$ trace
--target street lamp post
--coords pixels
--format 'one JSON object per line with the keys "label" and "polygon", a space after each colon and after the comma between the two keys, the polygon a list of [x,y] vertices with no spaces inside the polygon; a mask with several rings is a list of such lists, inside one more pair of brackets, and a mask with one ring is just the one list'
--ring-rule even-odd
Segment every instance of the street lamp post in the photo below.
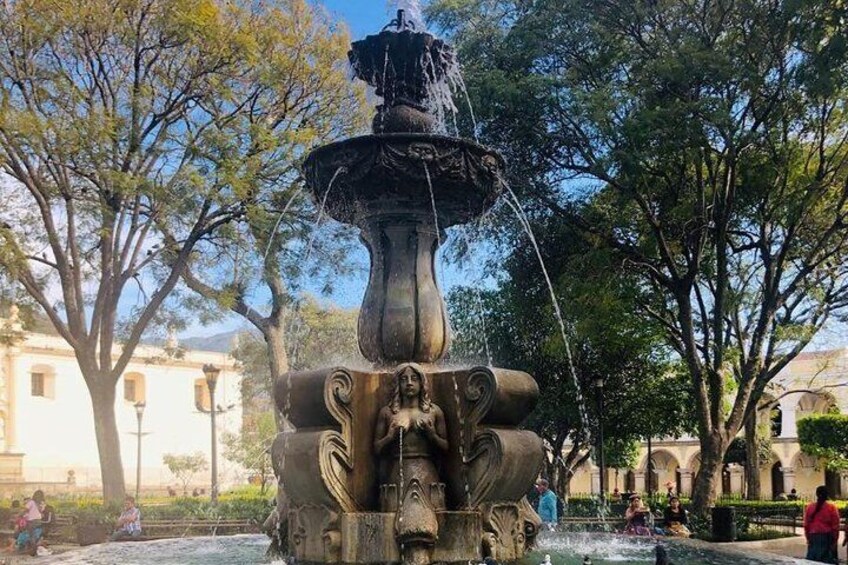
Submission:
{"label": "street lamp post", "polygon": [[599,483],[599,496],[602,503],[605,499],[605,487],[606,469],[604,447],[604,402],[603,393],[604,379],[600,377],[594,380],[594,384],[596,389],[596,396],[599,426],[598,427],[598,463],[600,472]]}
{"label": "street lamp post", "polygon": [[649,500],[653,496],[654,488],[653,480],[654,474],[654,467],[652,457],[652,436],[649,434],[647,438],[647,494]]}
{"label": "street lamp post", "polygon": [[145,401],[139,401],[134,404],[137,417],[137,471],[135,497],[137,502],[139,499],[141,479],[142,434],[142,423],[143,415],[146,405]]}
{"label": "street lamp post", "polygon": [[213,505],[217,504],[218,498],[217,457],[216,419],[215,392],[220,369],[211,364],[205,364],[203,368],[209,392],[210,398],[211,436],[211,501]]}

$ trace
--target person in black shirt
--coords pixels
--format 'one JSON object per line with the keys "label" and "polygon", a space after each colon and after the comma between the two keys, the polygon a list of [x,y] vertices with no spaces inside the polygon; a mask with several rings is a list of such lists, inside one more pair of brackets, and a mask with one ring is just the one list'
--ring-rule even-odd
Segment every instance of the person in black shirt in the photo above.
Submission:
{"label": "person in black shirt", "polygon": [[686,510],[681,506],[678,496],[672,496],[669,500],[669,505],[664,511],[664,527],[665,535],[680,537],[688,537],[692,534],[688,528],[688,518]]}

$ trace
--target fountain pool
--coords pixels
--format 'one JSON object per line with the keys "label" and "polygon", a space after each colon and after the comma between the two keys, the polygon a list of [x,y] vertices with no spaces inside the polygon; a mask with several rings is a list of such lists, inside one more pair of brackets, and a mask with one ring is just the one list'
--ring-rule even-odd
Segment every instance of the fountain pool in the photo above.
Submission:
{"label": "fountain pool", "polygon": [[[111,565],[118,562],[127,565],[221,565],[259,563],[283,565],[285,561],[266,558],[267,538],[259,534],[227,537],[198,537],[135,543],[116,543],[93,546],[53,557],[50,563],[68,565]],[[624,563],[635,565],[654,565],[654,541],[645,539],[603,534],[543,533],[538,536],[538,549],[521,560],[520,565],[537,565],[544,560],[544,554],[550,554],[552,565],[581,565],[585,556],[589,557],[594,565],[604,565]],[[666,546],[672,563],[691,565],[723,565],[729,563],[745,563],[749,565],[765,565],[803,563],[807,561],[747,551],[742,553],[696,542],[666,541]]]}

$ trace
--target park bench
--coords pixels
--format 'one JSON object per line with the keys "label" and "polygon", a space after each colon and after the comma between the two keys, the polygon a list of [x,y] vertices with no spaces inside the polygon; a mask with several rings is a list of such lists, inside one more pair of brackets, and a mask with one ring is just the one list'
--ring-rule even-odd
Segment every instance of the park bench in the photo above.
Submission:
{"label": "park bench", "polygon": [[143,538],[151,539],[203,536],[226,535],[261,533],[260,525],[255,520],[245,519],[212,520],[202,519],[193,520],[188,519],[181,519],[177,520],[142,520],[142,527]]}
{"label": "park bench", "polygon": [[[253,519],[230,519],[226,520],[202,519],[177,519],[173,520],[142,520],[142,536],[120,540],[130,542],[189,537],[208,536],[223,536],[241,534],[261,533],[260,525]],[[111,526],[78,524],[76,528],[76,541],[80,546],[106,542],[112,532]]]}

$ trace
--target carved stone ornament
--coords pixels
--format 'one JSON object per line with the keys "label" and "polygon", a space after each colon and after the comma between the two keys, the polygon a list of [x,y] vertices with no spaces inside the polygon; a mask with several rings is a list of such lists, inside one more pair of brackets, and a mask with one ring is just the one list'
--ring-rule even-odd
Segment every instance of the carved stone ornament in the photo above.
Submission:
{"label": "carved stone ornament", "polygon": [[513,561],[523,556],[525,548],[524,522],[518,505],[513,503],[506,503],[502,504],[488,504],[483,506],[483,524],[484,532],[483,537],[484,553],[499,562]]}
{"label": "carved stone ornament", "polygon": [[503,190],[504,160],[497,152],[474,142],[439,135],[406,133],[361,136],[320,147],[310,154],[304,166],[307,182],[317,202],[326,201],[326,211],[337,220],[362,226],[364,221],[376,214],[392,213],[404,215],[416,214],[432,218],[431,184],[441,229],[472,220],[490,208]]}
{"label": "carved stone ornament", "polygon": [[340,554],[339,514],[327,507],[314,505],[304,505],[290,509],[289,518],[290,539],[289,550],[298,560],[331,563],[338,562]]}

